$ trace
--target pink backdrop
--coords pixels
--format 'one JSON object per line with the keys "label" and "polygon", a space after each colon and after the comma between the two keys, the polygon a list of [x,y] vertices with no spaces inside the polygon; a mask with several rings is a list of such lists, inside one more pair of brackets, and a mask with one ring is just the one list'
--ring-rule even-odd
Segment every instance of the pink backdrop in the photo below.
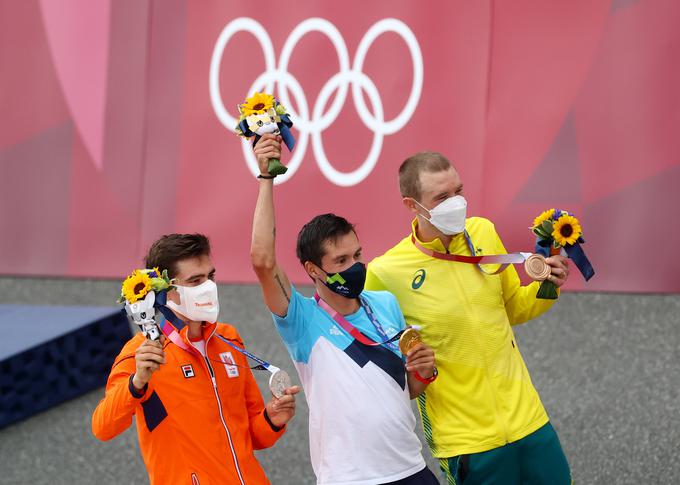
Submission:
{"label": "pink backdrop", "polygon": [[277,186],[279,258],[295,281],[306,281],[293,254],[297,230],[316,213],[334,211],[356,223],[368,259],[385,251],[408,232],[410,217],[400,203],[395,171],[403,159],[421,149],[442,151],[454,162],[463,178],[470,214],[492,218],[509,250],[531,250],[533,240],[526,228],[537,213],[554,205],[575,212],[585,226],[586,251],[598,273],[587,285],[575,274],[570,289],[621,291],[680,292],[679,264],[673,254],[680,230],[673,220],[680,205],[680,95],[680,3],[674,0],[482,1],[374,2],[274,2],[142,0],[0,1],[0,194],[0,274],[120,277],[139,264],[147,246],[164,232],[199,231],[210,235],[221,282],[253,282],[248,256],[251,220],[257,189],[240,141],[231,132],[230,119],[258,76],[267,71],[280,83],[272,88],[296,114],[298,145],[290,176]]}

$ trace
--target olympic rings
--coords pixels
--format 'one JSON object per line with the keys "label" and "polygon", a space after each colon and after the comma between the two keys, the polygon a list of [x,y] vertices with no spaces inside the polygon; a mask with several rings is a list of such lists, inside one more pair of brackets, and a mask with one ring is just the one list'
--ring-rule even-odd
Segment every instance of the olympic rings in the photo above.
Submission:
{"label": "olympic rings", "polygon": [[[279,100],[288,110],[300,134],[292,157],[286,164],[289,170],[275,179],[275,183],[283,183],[293,176],[304,158],[310,137],[314,155],[321,171],[328,180],[339,186],[352,186],[358,184],[370,174],[376,164],[381,151],[384,136],[396,133],[406,125],[414,113],[421,95],[423,82],[423,62],[421,50],[415,35],[402,21],[392,18],[383,19],[371,26],[359,43],[351,68],[349,54],[343,36],[332,23],[322,18],[309,18],[300,23],[287,38],[281,51],[277,66],[272,41],[263,26],[252,18],[241,17],[230,22],[219,35],[212,54],[209,77],[209,90],[212,107],[219,121],[230,131],[237,125],[237,117],[231,115],[224,106],[219,87],[219,75],[222,58],[227,44],[236,33],[245,32],[252,34],[261,46],[264,55],[265,71],[254,80],[246,96],[256,91],[274,92],[275,84]],[[408,47],[413,67],[412,85],[407,102],[399,114],[391,120],[385,120],[382,100],[375,84],[362,70],[367,53],[375,40],[386,32],[397,33]],[[362,123],[375,134],[367,157],[358,168],[349,172],[342,172],[336,169],[329,160],[323,147],[322,133],[334,123],[344,106],[350,84],[352,88],[352,98]],[[299,41],[309,32],[320,32],[329,38],[338,55],[339,71],[324,84],[311,110],[306,96],[298,80],[288,72],[288,64],[293,51]],[[247,140],[243,140],[242,148],[250,171],[255,175],[260,172],[251,146]],[[370,100],[372,112],[368,109],[363,98],[363,93]],[[338,92],[328,110],[324,112],[329,99]],[[293,111],[290,94],[296,101],[298,112]]]}

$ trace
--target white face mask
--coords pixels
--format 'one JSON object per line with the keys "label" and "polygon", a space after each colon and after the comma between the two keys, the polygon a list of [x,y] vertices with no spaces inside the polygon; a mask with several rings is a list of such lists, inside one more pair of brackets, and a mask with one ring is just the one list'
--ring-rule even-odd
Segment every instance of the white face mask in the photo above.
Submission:
{"label": "white face mask", "polygon": [[[433,208],[429,210],[430,218],[428,219],[421,214],[418,214],[427,220],[441,232],[446,235],[452,235],[462,233],[465,228],[467,201],[462,195],[456,195],[445,200]],[[427,210],[427,209],[414,199],[417,204]]]}
{"label": "white face mask", "polygon": [[219,314],[219,304],[217,286],[214,281],[208,279],[200,285],[193,287],[174,285],[180,297],[180,305],[177,304],[168,299],[167,306],[192,321],[204,321],[212,323],[216,322]]}

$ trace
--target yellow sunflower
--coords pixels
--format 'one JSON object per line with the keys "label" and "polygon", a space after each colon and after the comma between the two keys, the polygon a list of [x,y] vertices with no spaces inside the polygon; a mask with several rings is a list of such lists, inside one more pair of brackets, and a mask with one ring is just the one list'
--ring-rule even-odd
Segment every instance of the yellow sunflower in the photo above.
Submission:
{"label": "yellow sunflower", "polygon": [[554,223],[552,237],[559,246],[572,245],[577,241],[582,234],[582,230],[579,221],[575,217],[568,215],[563,215]]}
{"label": "yellow sunflower", "polygon": [[274,96],[264,93],[255,92],[253,96],[245,100],[245,102],[239,106],[243,117],[249,116],[253,114],[263,114],[269,109],[274,107]]}
{"label": "yellow sunflower", "polygon": [[533,228],[539,227],[544,221],[549,220],[550,220],[554,213],[555,209],[550,209],[543,212],[537,217],[534,220],[533,224]]}
{"label": "yellow sunflower", "polygon": [[151,278],[143,271],[136,270],[123,282],[121,291],[122,295],[128,302],[133,303],[144,298],[151,289]]}

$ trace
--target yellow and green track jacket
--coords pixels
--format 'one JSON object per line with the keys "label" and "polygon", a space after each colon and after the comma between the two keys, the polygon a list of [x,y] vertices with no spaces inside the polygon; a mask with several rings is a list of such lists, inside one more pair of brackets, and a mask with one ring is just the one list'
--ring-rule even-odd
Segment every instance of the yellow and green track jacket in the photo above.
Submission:
{"label": "yellow and green track jacket", "polygon": [[[536,317],[548,310],[555,301],[535,299],[539,283],[522,286],[515,268],[511,265],[500,274],[491,276],[482,273],[476,265],[435,259],[422,253],[413,243],[410,235],[368,265],[367,290],[389,290],[396,296],[408,324],[420,326],[424,342],[434,349],[439,376],[417,400],[425,433],[433,455],[442,458],[486,451],[523,438],[545,424],[548,418],[522,358],[511,327]],[[486,219],[474,217],[466,220],[466,228],[477,255],[507,253],[492,223]],[[448,253],[471,255],[464,234],[453,236]],[[448,251],[439,239],[427,243],[419,241],[424,247],[441,252]],[[412,235],[416,235],[416,223],[414,219]],[[497,265],[484,268],[493,272]]]}

